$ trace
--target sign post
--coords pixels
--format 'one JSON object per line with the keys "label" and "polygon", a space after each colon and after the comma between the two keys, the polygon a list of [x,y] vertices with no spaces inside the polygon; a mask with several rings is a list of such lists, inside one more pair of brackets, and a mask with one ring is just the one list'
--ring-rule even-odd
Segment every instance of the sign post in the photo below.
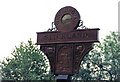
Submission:
{"label": "sign post", "polygon": [[98,38],[98,34],[99,28],[89,29],[88,28],[82,29],[76,29],[79,27],[80,19],[80,15],[78,11],[74,8],[70,6],[66,6],[66,7],[61,8],[57,13],[55,17],[54,23],[57,30],[55,31],[41,32],[37,32],[37,45],[40,45],[40,50],[44,52],[49,60],[51,69],[51,72],[56,75],[57,79],[57,82],[61,82],[63,80],[66,82],[70,82],[70,76],[72,76],[74,74],[79,72],[79,70],[81,62],[86,54],[93,48],[93,43],[95,42],[99,42]]}

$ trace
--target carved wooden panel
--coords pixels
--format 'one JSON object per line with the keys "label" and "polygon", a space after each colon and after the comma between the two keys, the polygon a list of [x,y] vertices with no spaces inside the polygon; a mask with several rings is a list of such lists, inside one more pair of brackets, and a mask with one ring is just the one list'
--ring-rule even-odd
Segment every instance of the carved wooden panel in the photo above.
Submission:
{"label": "carved wooden panel", "polygon": [[73,66],[73,60],[72,62],[73,58],[73,47],[70,45],[64,45],[60,46],[57,54],[56,61],[56,68],[55,73],[58,74],[72,74],[73,70],[72,68]]}
{"label": "carved wooden panel", "polygon": [[55,45],[41,45],[40,48],[41,51],[44,52],[44,53],[47,57],[49,61],[50,65],[51,71],[52,72],[54,73],[55,67],[55,60],[56,60],[55,56],[56,56],[55,52],[56,48]]}

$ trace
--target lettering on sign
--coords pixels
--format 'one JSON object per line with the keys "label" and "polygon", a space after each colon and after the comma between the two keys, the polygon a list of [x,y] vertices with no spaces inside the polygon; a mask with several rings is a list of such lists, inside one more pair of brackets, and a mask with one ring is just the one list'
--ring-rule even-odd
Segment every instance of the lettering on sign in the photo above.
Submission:
{"label": "lettering on sign", "polygon": [[86,29],[87,30],[83,29],[85,30],[80,30],[69,32],[63,32],[65,33],[57,32],[46,32],[48,33],[44,32],[37,33],[37,44],[44,44],[59,43],[69,43],[74,42],[72,43],[77,42],[98,42],[98,37],[97,39],[98,34],[98,30],[100,29],[95,30],[97,29],[88,29],[90,30]]}

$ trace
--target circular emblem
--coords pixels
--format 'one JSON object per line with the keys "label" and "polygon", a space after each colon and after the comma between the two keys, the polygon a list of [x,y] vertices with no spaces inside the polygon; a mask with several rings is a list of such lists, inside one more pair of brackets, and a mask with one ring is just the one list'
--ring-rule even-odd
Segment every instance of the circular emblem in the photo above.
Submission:
{"label": "circular emblem", "polygon": [[66,7],[61,8],[57,13],[54,20],[55,25],[58,31],[64,32],[68,32],[74,30],[72,29],[76,29],[79,23],[80,17],[79,12],[74,8],[70,6],[66,6]]}

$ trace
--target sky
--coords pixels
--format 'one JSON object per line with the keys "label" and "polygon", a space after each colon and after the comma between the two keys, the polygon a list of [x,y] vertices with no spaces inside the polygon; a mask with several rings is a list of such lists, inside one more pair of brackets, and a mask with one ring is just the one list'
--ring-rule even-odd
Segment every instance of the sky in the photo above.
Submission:
{"label": "sky", "polygon": [[88,28],[100,28],[99,35],[100,40],[106,36],[104,35],[108,35],[110,31],[118,31],[118,1],[120,0],[0,0],[0,60],[11,55],[12,52],[15,48],[15,46],[19,46],[21,42],[26,42],[31,38],[35,44],[37,37],[36,32],[42,32],[47,31],[50,27],[51,29],[51,23],[54,21],[55,15],[60,8],[67,6],[72,6],[78,10],[80,14],[81,18],[82,21],[83,19],[83,25],[87,27]]}

